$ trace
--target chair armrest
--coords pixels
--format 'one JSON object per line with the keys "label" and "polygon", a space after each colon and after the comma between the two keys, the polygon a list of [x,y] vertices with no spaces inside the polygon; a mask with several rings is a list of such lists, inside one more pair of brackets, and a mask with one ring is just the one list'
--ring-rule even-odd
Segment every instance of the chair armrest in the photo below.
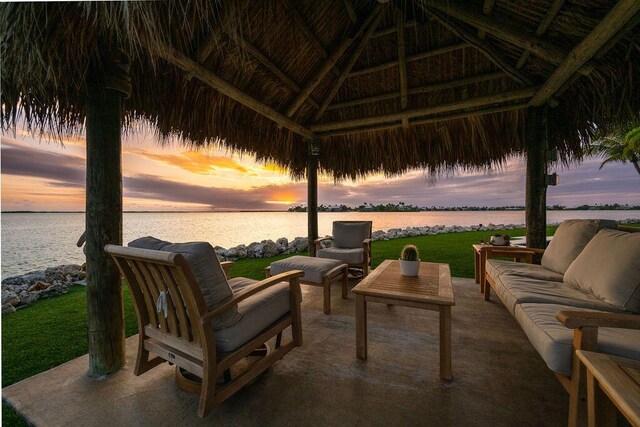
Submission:
{"label": "chair armrest", "polygon": [[220,264],[224,272],[228,279],[230,272],[231,267],[236,263],[232,261],[221,261]]}
{"label": "chair armrest", "polygon": [[341,264],[333,268],[324,274],[325,277],[327,277],[331,278],[341,273],[344,268],[347,267],[348,269],[348,264]]}
{"label": "chair armrest", "polygon": [[314,240],[313,243],[317,251],[320,247],[321,242],[328,240],[333,240],[333,237],[331,236],[326,236],[328,237],[319,238]]}
{"label": "chair armrest", "polygon": [[372,241],[371,237],[363,240],[363,246],[370,246]]}
{"label": "chair armrest", "polygon": [[640,315],[615,313],[594,312],[580,311],[561,311],[556,314],[556,318],[565,326],[572,329],[584,327],[605,327],[631,329],[640,329]]}
{"label": "chair armrest", "polygon": [[484,249],[487,259],[499,257],[502,257],[518,259],[525,259],[529,263],[533,263],[533,259],[535,252],[527,248],[509,249],[498,247],[489,247]]}
{"label": "chair armrest", "polygon": [[232,299],[219,306],[203,315],[200,322],[204,325],[208,323],[213,319],[226,311],[233,306],[246,299],[274,285],[288,279],[291,292],[299,293],[299,284],[297,279],[304,275],[304,272],[300,270],[292,270],[268,278],[258,282],[252,286],[234,295]]}

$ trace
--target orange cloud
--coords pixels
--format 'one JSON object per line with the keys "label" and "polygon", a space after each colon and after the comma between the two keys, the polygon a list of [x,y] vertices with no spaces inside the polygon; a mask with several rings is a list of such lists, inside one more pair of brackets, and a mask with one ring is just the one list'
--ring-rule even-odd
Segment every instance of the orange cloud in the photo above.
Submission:
{"label": "orange cloud", "polygon": [[143,151],[136,151],[135,153],[141,156],[170,165],[175,166],[196,174],[210,174],[216,169],[228,169],[237,171],[243,173],[247,173],[248,169],[228,156],[207,155],[192,151],[187,151],[183,152],[178,155],[168,154],[160,154]]}

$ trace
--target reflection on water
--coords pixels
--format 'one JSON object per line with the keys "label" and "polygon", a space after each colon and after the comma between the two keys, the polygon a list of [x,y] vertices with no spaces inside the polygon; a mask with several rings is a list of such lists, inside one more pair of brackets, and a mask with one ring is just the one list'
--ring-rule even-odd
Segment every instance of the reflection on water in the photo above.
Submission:
{"label": "reflection on water", "polygon": [[[148,235],[175,242],[196,241],[207,241],[214,245],[228,247],[269,239],[275,240],[281,237],[293,238],[307,235],[306,213],[270,212],[209,212],[205,213],[124,213],[124,242]],[[84,263],[83,251],[74,245],[84,228],[84,213],[16,213],[2,215],[2,278],[63,263]],[[334,220],[373,220],[373,230],[383,230],[411,226],[498,224],[524,224],[524,211],[466,211],[462,212],[372,212],[319,213],[319,235],[331,234],[331,225]],[[604,218],[615,219],[640,218],[640,211],[549,211],[548,222],[558,222],[570,218]]]}

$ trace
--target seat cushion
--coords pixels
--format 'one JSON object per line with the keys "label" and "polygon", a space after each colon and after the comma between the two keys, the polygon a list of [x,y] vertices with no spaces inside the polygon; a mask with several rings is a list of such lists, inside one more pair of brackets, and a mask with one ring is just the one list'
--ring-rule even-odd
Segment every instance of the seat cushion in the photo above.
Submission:
{"label": "seat cushion", "polygon": [[[206,242],[172,243],[160,240],[153,237],[144,237],[129,242],[128,246],[162,251],[181,254],[189,265],[192,273],[201,291],[206,304],[210,309],[230,298],[233,294],[213,247]],[[239,317],[236,308],[233,307],[212,321],[214,327],[226,327],[238,321]]]}
{"label": "seat cushion", "polygon": [[324,274],[330,270],[342,264],[341,261],[333,259],[309,257],[305,256],[294,256],[292,257],[277,261],[271,264],[270,268],[271,276],[292,270],[301,270],[305,272],[303,279],[310,282],[317,283],[323,283]]}
{"label": "seat cushion", "polygon": [[[218,352],[228,353],[236,349],[257,335],[284,315],[290,312],[290,300],[288,283],[283,282],[274,285],[240,302],[238,306],[239,321],[226,328],[215,328],[216,345]],[[258,281],[251,279],[240,277],[228,280],[234,294],[254,285]]]}
{"label": "seat cushion", "polygon": [[587,244],[601,228],[616,228],[616,221],[595,219],[589,220],[566,220],[562,222],[556,231],[553,238],[546,249],[541,261],[542,266],[557,273],[564,274],[569,266],[577,257]]}
{"label": "seat cushion", "polygon": [[577,258],[568,268],[564,279],[567,284],[590,294],[610,304],[631,312],[640,313],[640,232],[633,233],[615,230],[603,229],[589,242]]}
{"label": "seat cushion", "polygon": [[[563,305],[549,304],[533,304],[523,304],[516,306],[515,317],[532,344],[552,371],[567,375],[571,375],[573,330],[565,327],[555,317],[559,311],[576,311],[575,307]],[[640,331],[627,329],[599,328],[598,337],[598,351],[609,353],[616,355],[640,360]],[[593,312],[598,310],[581,309],[581,311],[589,311]]]}
{"label": "seat cushion", "polygon": [[357,248],[349,249],[333,247],[317,250],[316,256],[319,258],[326,258],[331,259],[338,260],[344,263],[351,264],[360,264],[363,262],[364,252],[363,248]]}
{"label": "seat cushion", "polygon": [[371,232],[372,224],[370,221],[356,222],[351,222],[335,221],[333,224],[333,246],[340,248],[363,248],[363,241],[371,237]]}
{"label": "seat cushion", "polygon": [[580,290],[570,287],[561,282],[539,280],[532,278],[515,275],[509,273],[505,273],[497,277],[495,291],[503,302],[508,310],[514,314],[516,304],[529,303],[560,304],[574,307],[575,308],[585,308],[611,312],[621,312],[621,310],[597,298],[590,294],[585,293]]}
{"label": "seat cushion", "polygon": [[532,264],[521,262],[517,262],[495,259],[486,259],[486,271],[494,278],[501,274],[506,273],[514,275],[523,276],[541,280],[563,282],[563,275],[559,273],[549,270],[542,266],[537,264]]}

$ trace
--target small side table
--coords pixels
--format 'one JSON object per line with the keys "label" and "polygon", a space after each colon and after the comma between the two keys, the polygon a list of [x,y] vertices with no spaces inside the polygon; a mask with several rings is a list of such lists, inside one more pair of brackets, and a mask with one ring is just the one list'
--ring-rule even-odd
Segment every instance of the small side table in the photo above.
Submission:
{"label": "small side table", "polygon": [[596,426],[616,425],[616,407],[626,418],[632,426],[640,426],[640,361],[606,354],[587,351],[577,350],[576,355],[585,366],[587,371],[587,387],[588,423],[589,427]]}
{"label": "small side table", "polygon": [[475,279],[476,283],[480,284],[480,292],[485,293],[486,260],[490,257],[494,258],[499,257],[511,258],[515,261],[520,261],[524,259],[527,263],[533,263],[534,250],[516,246],[495,246],[488,244],[473,244],[472,246],[474,250],[474,263]]}

